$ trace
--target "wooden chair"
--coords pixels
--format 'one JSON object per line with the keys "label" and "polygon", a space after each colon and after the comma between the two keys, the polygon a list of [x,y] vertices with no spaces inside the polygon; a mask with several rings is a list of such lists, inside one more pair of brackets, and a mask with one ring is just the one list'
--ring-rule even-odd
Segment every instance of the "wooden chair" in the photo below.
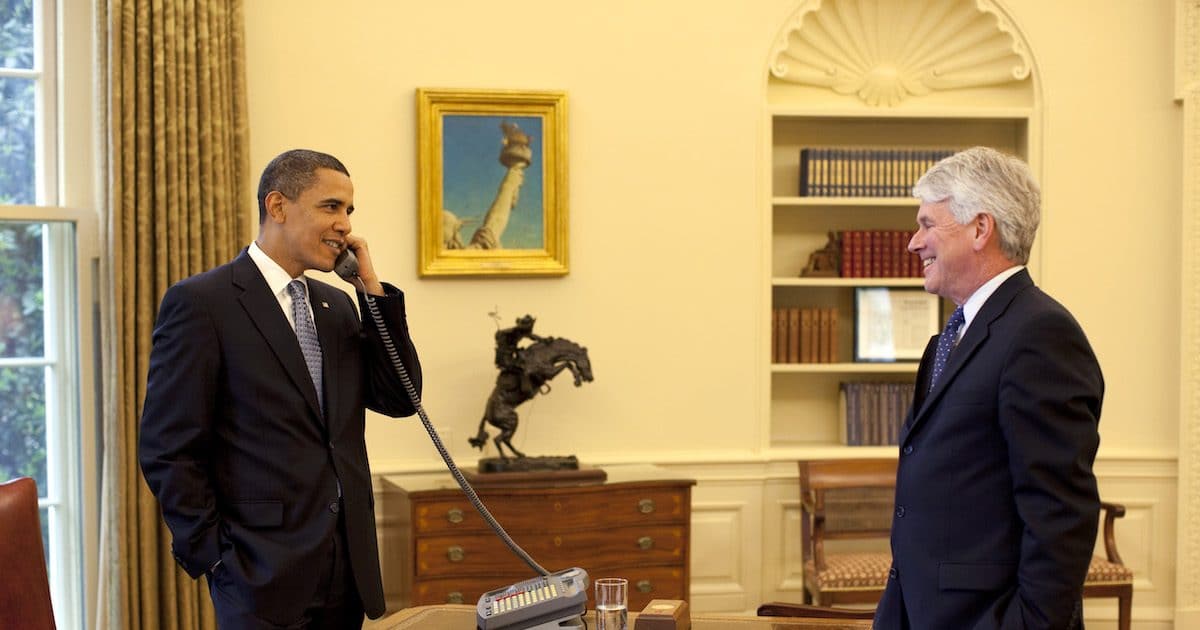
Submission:
{"label": "wooden chair", "polygon": [[[838,539],[888,538],[894,501],[895,460],[852,460],[799,461],[802,516],[801,542],[804,555],[804,602],[824,606],[853,603],[876,604],[886,584],[891,559],[889,551],[828,553],[824,541]],[[1116,546],[1115,535],[1115,519],[1125,516],[1125,506],[1102,501],[1104,557],[1095,556],[1090,563],[1083,590],[1083,598],[1118,598],[1118,630],[1130,630],[1133,587],[1133,571],[1123,563]]]}
{"label": "wooden chair", "polygon": [[1124,505],[1101,501],[1101,512],[1103,516],[1103,539],[1105,551],[1105,558],[1094,556],[1090,564],[1083,591],[1083,598],[1097,598],[1116,597],[1118,601],[1118,630],[1130,630],[1133,587],[1133,571],[1123,563],[1116,546],[1115,535],[1115,519],[1125,515],[1126,510]]}
{"label": "wooden chair", "polygon": [[[804,603],[822,606],[862,603],[877,604],[886,584],[891,558],[886,546],[890,533],[897,463],[894,459],[844,459],[799,461],[799,474],[801,497],[801,544],[805,560],[803,571]],[[826,540],[875,539],[882,551],[826,552]]]}
{"label": "wooden chair", "polygon": [[0,484],[0,563],[4,577],[0,581],[0,628],[19,628],[31,630],[54,630],[55,624],[50,596],[47,570],[42,541],[42,534],[37,503],[38,494],[34,479],[24,477]]}

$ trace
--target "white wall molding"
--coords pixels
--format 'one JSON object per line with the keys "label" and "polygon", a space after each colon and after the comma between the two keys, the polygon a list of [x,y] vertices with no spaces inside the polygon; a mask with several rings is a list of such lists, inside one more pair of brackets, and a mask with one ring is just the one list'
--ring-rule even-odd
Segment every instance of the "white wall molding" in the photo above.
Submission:
{"label": "white wall molding", "polygon": [[[727,453],[693,453],[683,457],[676,453],[664,452],[641,458],[588,458],[587,465],[603,468],[610,465],[645,464],[663,467],[700,482],[708,483],[780,480],[794,480],[797,476],[797,458],[779,458],[769,452],[732,457]],[[1173,452],[1127,451],[1115,449],[1102,449],[1096,459],[1097,474],[1109,476],[1174,478],[1178,456]],[[438,459],[376,459],[371,462],[372,471],[376,478],[394,474],[439,473],[447,471],[444,464]],[[474,466],[474,460],[459,462],[459,466]]]}
{"label": "white wall molding", "polygon": [[1180,328],[1180,415],[1177,511],[1178,524],[1175,556],[1177,560],[1175,603],[1177,627],[1200,627],[1200,539],[1190,526],[1200,522],[1200,267],[1200,222],[1196,219],[1200,206],[1200,117],[1196,108],[1200,103],[1200,0],[1178,0],[1176,6],[1176,71],[1175,96],[1183,104],[1183,149],[1181,242]]}
{"label": "white wall molding", "polygon": [[[692,538],[693,542],[692,559],[691,588],[693,593],[711,596],[736,596],[743,599],[747,591],[741,579],[744,574],[744,559],[741,547],[735,543],[744,539],[747,534],[745,530],[746,512],[751,506],[744,502],[710,501],[692,505]],[[695,540],[724,540],[730,542],[715,553],[711,548],[696,548]]]}

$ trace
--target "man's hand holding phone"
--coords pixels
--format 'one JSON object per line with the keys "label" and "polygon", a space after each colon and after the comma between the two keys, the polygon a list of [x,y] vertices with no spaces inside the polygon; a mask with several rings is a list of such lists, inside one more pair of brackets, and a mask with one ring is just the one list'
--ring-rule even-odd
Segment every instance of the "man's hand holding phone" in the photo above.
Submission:
{"label": "man's hand holding phone", "polygon": [[367,293],[371,295],[381,296],[385,294],[384,290],[373,267],[367,244],[366,238],[351,234],[346,236],[347,249],[356,257],[358,263],[357,274],[364,286]]}

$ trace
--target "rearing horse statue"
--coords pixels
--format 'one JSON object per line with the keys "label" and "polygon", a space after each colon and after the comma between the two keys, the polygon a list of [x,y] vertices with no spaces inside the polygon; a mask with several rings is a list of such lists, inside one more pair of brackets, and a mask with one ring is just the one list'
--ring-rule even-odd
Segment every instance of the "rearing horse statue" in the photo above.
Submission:
{"label": "rearing horse statue", "polygon": [[514,456],[524,458],[524,454],[512,445],[511,440],[518,426],[518,415],[515,408],[540,393],[545,395],[551,390],[549,381],[564,370],[570,370],[574,377],[574,383],[577,387],[594,379],[586,348],[564,338],[546,337],[536,337],[536,341],[527,347],[515,349],[516,357],[502,368],[492,392],[488,399],[476,436],[468,439],[471,445],[482,450],[489,437],[484,424],[490,424],[501,431],[493,440],[501,459],[508,459],[504,447],[508,448]]}

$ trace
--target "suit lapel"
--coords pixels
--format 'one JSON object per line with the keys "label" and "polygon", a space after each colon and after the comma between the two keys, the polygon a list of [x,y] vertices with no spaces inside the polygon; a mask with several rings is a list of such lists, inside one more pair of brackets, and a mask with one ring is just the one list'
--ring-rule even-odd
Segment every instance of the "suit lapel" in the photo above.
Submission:
{"label": "suit lapel", "polygon": [[[914,405],[914,415],[903,427],[900,437],[900,443],[904,444],[907,439],[916,429],[924,419],[930,415],[937,402],[962,370],[969,362],[990,335],[991,324],[1006,311],[1014,297],[1021,291],[1033,285],[1027,270],[1022,270],[1003,282],[986,301],[966,332],[963,338],[952,352],[935,388],[927,394],[922,402]],[[933,356],[927,351],[920,372],[928,372],[926,364]],[[927,381],[918,380],[918,387],[927,387]],[[939,335],[930,340],[931,345],[935,348]]]}
{"label": "suit lapel", "polygon": [[243,251],[232,263],[232,284],[241,290],[237,300],[268,344],[290,378],[307,401],[311,410],[320,418],[321,414],[314,386],[294,331],[289,324],[276,298],[247,252]]}
{"label": "suit lapel", "polygon": [[913,403],[906,418],[905,427],[910,423],[913,417],[913,412],[921,408],[928,394],[928,383],[931,376],[931,369],[940,335],[934,335],[930,339],[922,356],[918,369],[914,391]]}

